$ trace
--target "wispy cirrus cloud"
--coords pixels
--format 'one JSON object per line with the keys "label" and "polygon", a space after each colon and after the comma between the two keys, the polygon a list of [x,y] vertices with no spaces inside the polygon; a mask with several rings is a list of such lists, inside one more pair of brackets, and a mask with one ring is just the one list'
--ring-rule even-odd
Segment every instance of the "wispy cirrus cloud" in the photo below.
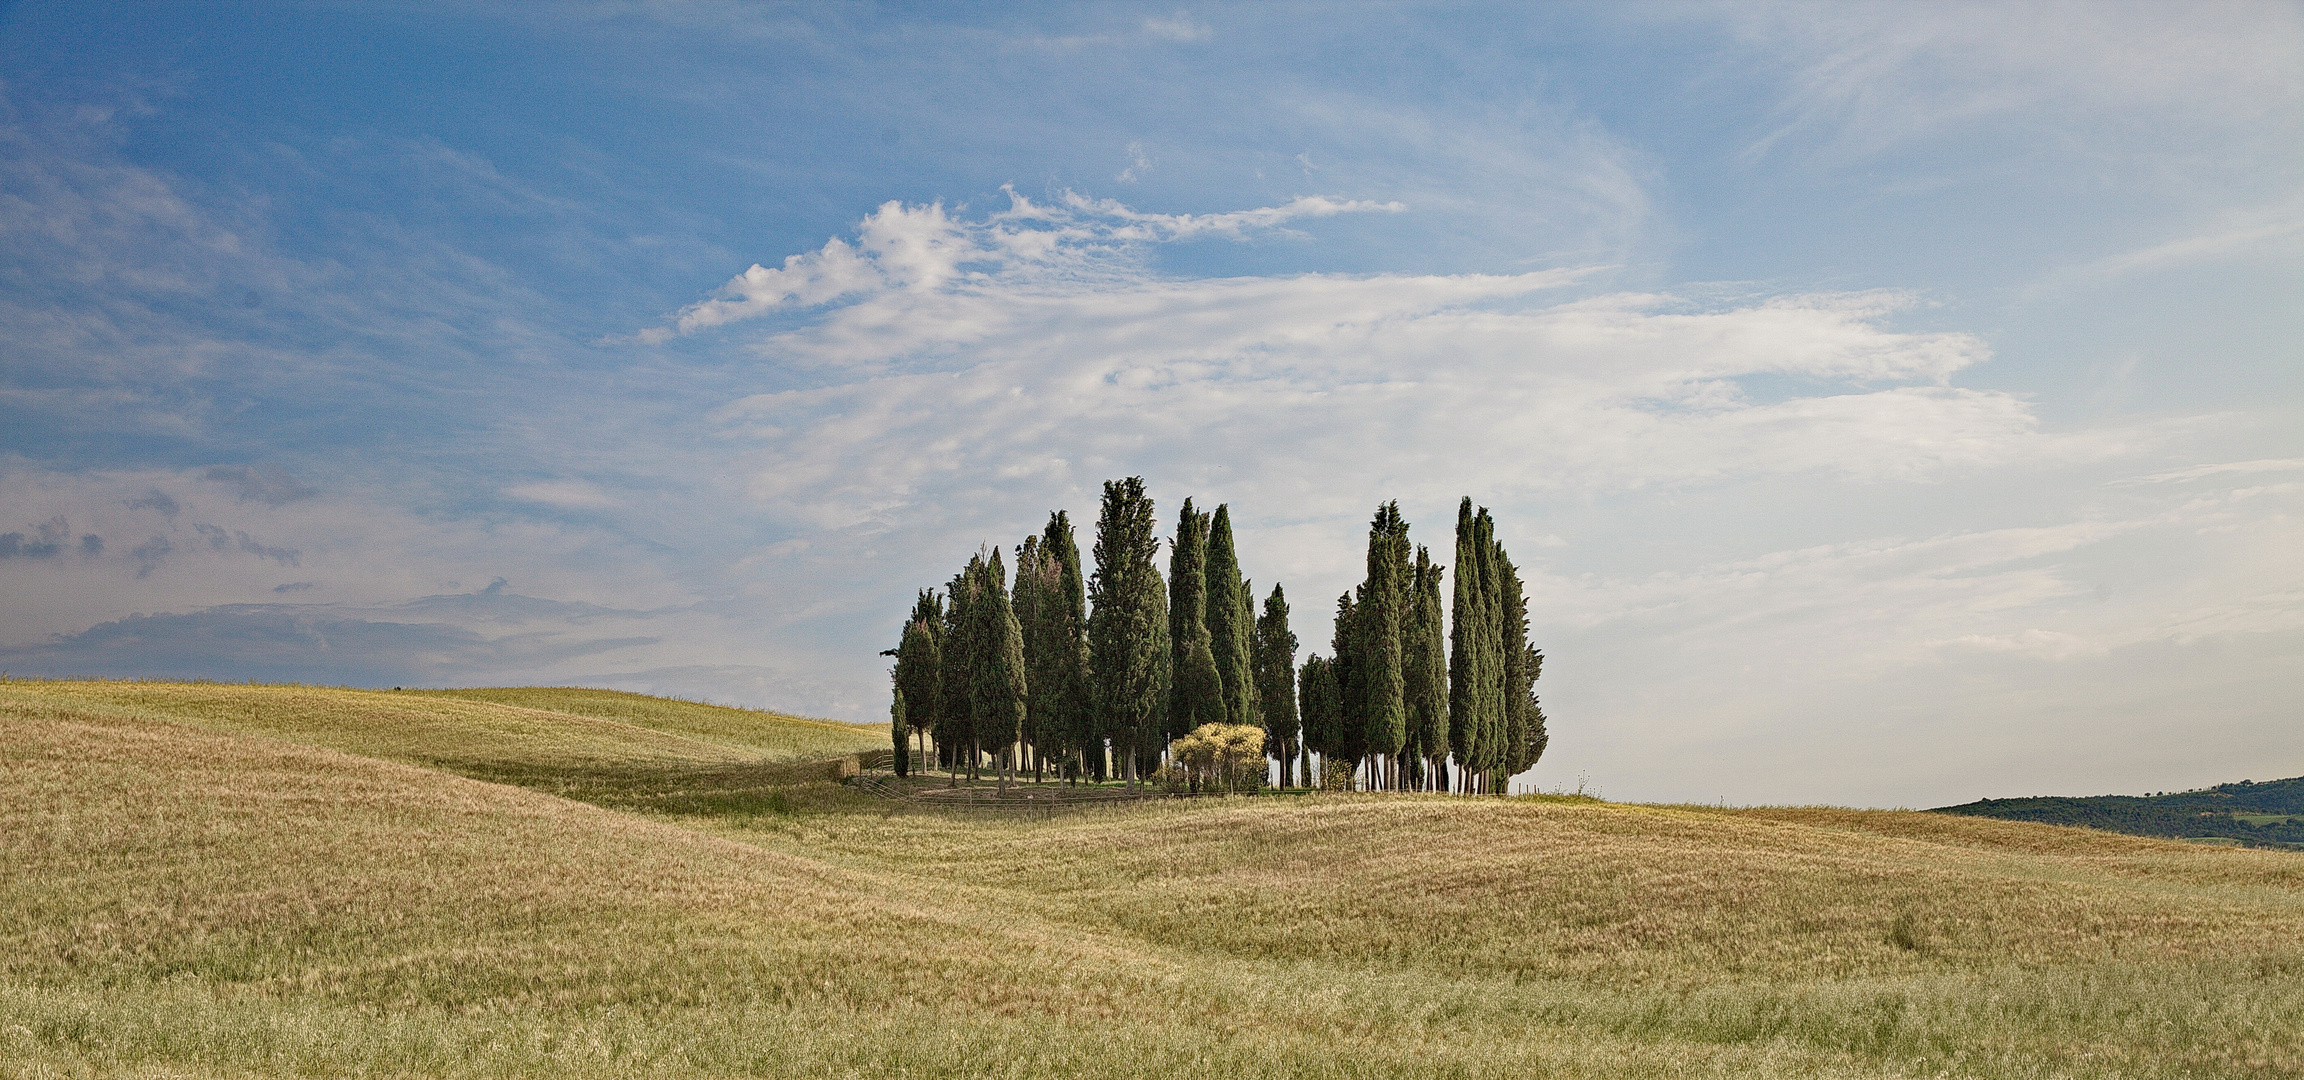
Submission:
{"label": "wispy cirrus cloud", "polygon": [[777,269],[756,264],[730,280],[713,297],[681,309],[666,326],[641,330],[637,339],[652,344],[745,319],[871,294],[983,288],[1053,275],[1091,273],[1118,248],[1213,235],[1237,239],[1253,231],[1275,228],[1293,219],[1403,210],[1401,203],[1304,196],[1280,206],[1206,214],[1140,213],[1112,199],[1096,200],[1065,190],[1053,204],[1039,204],[1005,186],[1011,206],[976,222],[952,217],[940,203],[918,208],[891,201],[863,220],[854,244],[835,236],[817,251],[788,256]]}
{"label": "wispy cirrus cloud", "polygon": [[2273,2],[2191,5],[2181,8],[2149,3],[2045,3],[2017,5],[1973,2],[1924,5],[1865,3],[1821,7],[1790,3],[1724,4],[1704,9],[1749,43],[1785,51],[1790,75],[1777,109],[1778,124],[1747,148],[1748,157],[1763,155],[1789,140],[1803,140],[1835,157],[1859,156],[1983,123],[2043,124],[2077,115],[2100,114],[2116,125],[2153,125],[2170,114],[2222,131],[2261,121],[2304,99],[2304,70],[2294,60],[2304,46],[2304,17],[2294,5]]}

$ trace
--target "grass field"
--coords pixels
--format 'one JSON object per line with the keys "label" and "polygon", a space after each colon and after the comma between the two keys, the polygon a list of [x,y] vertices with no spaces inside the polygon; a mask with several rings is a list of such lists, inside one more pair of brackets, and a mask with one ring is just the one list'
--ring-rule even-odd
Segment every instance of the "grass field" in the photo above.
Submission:
{"label": "grass field", "polygon": [[884,744],[885,732],[592,691],[368,692],[284,687],[0,682],[0,1076],[1700,1076],[2285,1077],[2304,1073],[2304,857],[1983,819],[1900,812],[1629,806],[1580,799],[1365,795],[1178,801],[1017,820],[900,808],[835,785],[813,759]]}

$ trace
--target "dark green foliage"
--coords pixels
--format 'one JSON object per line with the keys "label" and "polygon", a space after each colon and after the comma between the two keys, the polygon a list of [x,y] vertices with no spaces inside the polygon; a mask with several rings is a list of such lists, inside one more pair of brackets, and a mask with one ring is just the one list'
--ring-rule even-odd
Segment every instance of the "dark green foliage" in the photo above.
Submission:
{"label": "dark green foliage", "polygon": [[1227,722],[1220,676],[1207,642],[1203,640],[1192,643],[1174,677],[1172,723],[1181,727],[1182,732],[1190,732],[1203,724]]}
{"label": "dark green foliage", "polygon": [[1524,764],[1519,767],[1522,771],[1538,763],[1548,745],[1548,733],[1545,716],[1539,704],[1539,697],[1533,691],[1534,682],[1540,677],[1543,659],[1541,651],[1530,645],[1523,647],[1527,657],[1526,663],[1529,674],[1529,691],[1526,696],[1525,706],[1529,714],[1523,741]]}
{"label": "dark green foliage", "polygon": [[1055,511],[1043,532],[1038,546],[1043,572],[1053,576],[1035,587],[1042,590],[1044,634],[1037,657],[1032,654],[1033,642],[1027,638],[1028,664],[1035,708],[1042,713],[1037,736],[1041,753],[1053,753],[1083,768],[1091,755],[1101,764],[1101,742],[1095,739],[1087,690],[1088,655],[1084,582],[1073,527],[1064,511]]}
{"label": "dark green foliage", "polygon": [[1213,722],[1260,728],[1288,786],[1313,753],[1353,774],[1364,763],[1372,787],[1436,787],[1488,792],[1541,757],[1549,739],[1534,687],[1543,656],[1527,644],[1526,592],[1486,509],[1460,504],[1452,621],[1441,613],[1444,567],[1411,543],[1397,502],[1382,503],[1370,523],[1365,580],[1338,598],[1331,657],[1310,659],[1299,673],[1285,595],[1276,587],[1258,618],[1251,583],[1241,574],[1228,505],[1204,514],[1186,499],[1179,516],[1165,578],[1157,565],[1161,542],[1142,477],[1106,483],[1099,515],[1094,577],[1084,579],[1072,526],[1062,511],[1015,549],[1016,573],[1011,591],[999,550],[980,551],[941,597],[923,590],[896,655],[892,740],[934,731],[942,764],[976,773],[990,751],[1008,774],[1024,751],[1037,779],[1052,760],[1066,777],[1103,776],[1115,761],[1132,780],[1144,775],[1175,736]]}
{"label": "dark green foliage", "polygon": [[1525,590],[1512,562],[1499,544],[1496,557],[1503,645],[1503,735],[1496,754],[1500,781],[1522,771],[1535,762],[1529,755],[1535,707],[1533,689],[1536,673],[1529,661],[1533,652],[1528,646]]}
{"label": "dark green foliage", "polygon": [[1255,619],[1253,596],[1240,570],[1227,503],[1219,506],[1210,520],[1204,564],[1204,604],[1212,661],[1220,677],[1226,724],[1258,725],[1255,706],[1256,688],[1253,666]]}
{"label": "dark green foliage", "polygon": [[893,766],[897,777],[908,776],[908,729],[904,695],[900,684],[893,686],[890,715],[893,750]]}
{"label": "dark green foliage", "polygon": [[1506,652],[1509,646],[1504,623],[1500,559],[1501,549],[1494,539],[1494,522],[1484,507],[1475,518],[1482,626],[1482,641],[1479,727],[1472,759],[1482,793],[1494,791],[1495,773],[1505,761],[1506,751],[1503,741],[1506,727],[1505,706]]}
{"label": "dark green foliage", "polygon": [[1402,751],[1429,772],[1438,769],[1449,753],[1448,670],[1440,588],[1444,568],[1432,562],[1428,549],[1419,546],[1412,574],[1411,598],[1403,634],[1403,681],[1408,723],[1407,741]]}
{"label": "dark green foliage", "polygon": [[1328,734],[1329,746],[1322,754],[1356,763],[1366,755],[1365,697],[1358,655],[1362,650],[1362,626],[1352,594],[1339,595],[1332,639],[1333,652],[1327,665],[1336,691],[1337,721]]}
{"label": "dark green foliage", "polygon": [[[939,707],[943,680],[940,640],[944,627],[944,603],[935,591],[921,590],[910,620],[906,625],[898,648],[893,676],[896,691],[905,701],[907,727],[913,731],[935,733],[941,741],[942,714]],[[899,751],[899,761],[907,760]]]}
{"label": "dark green foliage", "polygon": [[1449,729],[1451,748],[1468,791],[1503,793],[1505,781],[1540,755],[1544,739],[1532,689],[1538,670],[1527,647],[1525,598],[1516,570],[1495,536],[1494,523],[1485,507],[1475,511],[1468,497],[1460,503],[1456,536],[1457,559],[1450,666]]}
{"label": "dark green foliage", "polygon": [[1450,661],[1449,737],[1453,755],[1459,765],[1469,770],[1477,753],[1484,715],[1481,695],[1487,651],[1487,638],[1480,570],[1481,550],[1478,523],[1470,498],[1461,500],[1455,535],[1455,563],[1457,571],[1453,592]]}
{"label": "dark green foliage", "polygon": [[1110,739],[1135,778],[1134,766],[1154,743],[1165,710],[1170,668],[1167,597],[1156,563],[1159,552],[1152,501],[1145,494],[1141,476],[1105,483],[1093,553],[1096,569],[1087,586],[1093,607],[1087,623],[1091,660],[1090,692],[1099,737]]}
{"label": "dark green foliage", "polygon": [[1056,512],[1042,535],[1032,536],[1019,546],[1013,603],[1023,634],[1029,702],[1026,736],[1034,752],[1035,777],[1048,758],[1074,762],[1085,750],[1085,644],[1081,614],[1084,597],[1073,590],[1079,585],[1077,547],[1072,543],[1070,525],[1061,512]]}
{"label": "dark green foliage", "polygon": [[1936,808],[1932,812],[2086,827],[2135,835],[2166,837],[2225,837],[2256,847],[2304,847],[2304,777],[2260,783],[2245,781],[2180,793],[2143,796],[2043,797],[1980,800],[1969,804]]}
{"label": "dark green foliage", "polygon": [[1061,652],[1054,610],[1056,575],[1052,563],[1043,556],[1039,535],[1029,535],[1016,549],[1016,566],[1010,596],[1012,610],[1020,628],[1027,695],[1023,742],[1045,749],[1055,743],[1060,730],[1052,716],[1055,699],[1052,685],[1044,685],[1042,667],[1050,666],[1051,654]]}
{"label": "dark green foliage", "polygon": [[1353,667],[1359,723],[1365,728],[1364,754],[1380,754],[1395,760],[1406,742],[1406,710],[1402,631],[1404,611],[1410,592],[1408,528],[1395,501],[1380,506],[1370,524],[1365,577],[1356,597]]}
{"label": "dark green foliage", "polygon": [[1227,721],[1221,676],[1216,667],[1207,628],[1206,556],[1210,516],[1196,510],[1188,497],[1181,510],[1172,544],[1168,581],[1170,646],[1174,679],[1162,744],[1203,724]]}
{"label": "dark green foliage", "polygon": [[1340,751],[1338,735],[1343,723],[1341,698],[1332,661],[1315,654],[1307,659],[1301,670],[1298,693],[1303,741],[1306,749],[1321,756],[1328,768],[1340,757],[1349,769],[1351,758]]}
{"label": "dark green foliage", "polygon": [[1285,788],[1295,785],[1295,764],[1302,755],[1303,743],[1297,697],[1294,656],[1299,643],[1289,627],[1287,603],[1281,586],[1275,585],[1255,626],[1253,661],[1259,722],[1267,734],[1266,752],[1280,763],[1280,785]]}
{"label": "dark green foliage", "polygon": [[971,598],[968,606],[977,652],[970,682],[970,701],[975,735],[981,747],[1000,749],[1004,761],[1013,763],[1013,749],[1023,740],[1028,712],[1028,689],[1021,629],[1011,605],[1000,551],[993,549],[972,562]]}
{"label": "dark green foliage", "polygon": [[976,621],[969,616],[969,605],[975,593],[967,582],[979,572],[980,556],[948,583],[943,617],[944,627],[939,639],[943,655],[940,669],[938,722],[933,734],[938,744],[941,763],[950,770],[965,767],[973,774],[976,766],[976,741],[973,721],[972,692],[973,673],[980,658]]}

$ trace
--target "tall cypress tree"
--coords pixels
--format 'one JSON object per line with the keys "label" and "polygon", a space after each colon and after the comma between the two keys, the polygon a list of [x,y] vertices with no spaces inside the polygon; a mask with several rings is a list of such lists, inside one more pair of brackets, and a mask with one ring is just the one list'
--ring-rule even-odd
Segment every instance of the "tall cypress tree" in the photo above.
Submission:
{"label": "tall cypress tree", "polygon": [[1533,682],[1527,669],[1527,627],[1525,594],[1515,566],[1499,542],[1497,549],[1499,604],[1499,624],[1502,630],[1501,733],[1496,760],[1498,794],[1506,793],[1509,778],[1523,767],[1520,763],[1525,752],[1530,716],[1527,702]]}
{"label": "tall cypress tree", "polygon": [[1348,770],[1356,768],[1367,752],[1367,725],[1360,653],[1364,647],[1363,621],[1351,593],[1339,595],[1328,668],[1336,692],[1337,722],[1329,735],[1331,747],[1323,756],[1343,759]]}
{"label": "tall cypress tree", "polygon": [[1057,743],[1061,732],[1053,717],[1054,703],[1053,657],[1060,653],[1054,607],[1056,582],[1052,564],[1041,550],[1041,536],[1032,533],[1016,549],[1017,561],[1009,598],[1022,635],[1022,651],[1027,693],[1022,742],[1034,763],[1035,780],[1040,779],[1037,764]]}
{"label": "tall cypress tree", "polygon": [[1221,680],[1226,724],[1257,725],[1256,688],[1253,665],[1255,618],[1253,596],[1241,574],[1228,507],[1228,503],[1218,507],[1211,518],[1204,564],[1205,621],[1210,639],[1212,661]]}
{"label": "tall cypress tree", "polygon": [[1189,497],[1183,504],[1172,545],[1168,582],[1173,688],[1163,743],[1205,724],[1226,722],[1222,680],[1214,659],[1207,622],[1206,558],[1210,516],[1195,510]]}
{"label": "tall cypress tree", "polygon": [[1478,549],[1484,643],[1481,667],[1481,721],[1473,755],[1478,792],[1493,793],[1502,780],[1497,774],[1506,759],[1506,671],[1508,648],[1503,596],[1503,551],[1495,539],[1494,521],[1484,507],[1475,518],[1475,535]]}
{"label": "tall cypress tree", "polygon": [[1501,611],[1506,651],[1503,680],[1503,731],[1499,784],[1536,764],[1549,742],[1544,719],[1534,687],[1541,673],[1543,654],[1528,641],[1528,615],[1524,583],[1500,543],[1496,547],[1501,595]]}
{"label": "tall cypress tree", "polygon": [[970,605],[980,651],[971,682],[971,701],[975,732],[981,743],[998,747],[1001,759],[1001,783],[1003,790],[1013,777],[1016,751],[1023,737],[1028,713],[1028,690],[1021,628],[1010,603],[1001,553],[993,548],[978,572],[974,586],[978,594]]}
{"label": "tall cypress tree", "polygon": [[1132,787],[1145,746],[1163,721],[1169,666],[1166,593],[1157,568],[1159,548],[1151,499],[1145,495],[1142,477],[1105,482],[1093,552],[1095,571],[1086,588],[1094,605],[1088,619],[1091,697],[1100,737],[1110,739]]}
{"label": "tall cypress tree", "polygon": [[1282,588],[1276,584],[1265,602],[1262,618],[1257,619],[1253,660],[1259,721],[1266,733],[1266,748],[1279,763],[1280,787],[1295,787],[1296,763],[1303,749],[1295,679],[1296,668],[1294,657],[1299,642],[1289,628],[1287,603]]}
{"label": "tall cypress tree", "polygon": [[1404,692],[1408,716],[1408,738],[1403,753],[1416,764],[1426,785],[1448,752],[1448,674],[1439,587],[1444,568],[1432,561],[1428,549],[1419,546],[1412,574],[1412,593],[1404,639]]}
{"label": "tall cypress tree", "polygon": [[978,765],[973,716],[973,679],[979,660],[977,621],[970,613],[977,591],[972,581],[980,574],[980,558],[972,558],[968,566],[947,585],[943,632],[938,636],[943,649],[940,671],[938,727],[933,731],[939,747],[940,762],[953,773],[955,784],[958,771],[964,767],[974,778]]}
{"label": "tall cypress tree", "polygon": [[1050,658],[1050,669],[1041,676],[1049,684],[1049,722],[1057,729],[1058,751],[1071,757],[1075,777],[1085,770],[1091,752],[1101,770],[1102,746],[1095,738],[1088,699],[1085,591],[1079,550],[1071,523],[1064,511],[1055,511],[1043,532],[1040,550],[1055,572],[1055,585],[1049,597],[1049,616],[1054,626],[1060,654]]}
{"label": "tall cypress tree", "polygon": [[[1368,541],[1366,581],[1360,586],[1354,609],[1353,679],[1360,721],[1365,727],[1365,754],[1383,756],[1387,765],[1394,765],[1406,741],[1406,712],[1402,633],[1404,601],[1408,595],[1407,527],[1395,501],[1380,506],[1371,524]],[[1396,787],[1396,768],[1371,773],[1371,787]]]}
{"label": "tall cypress tree", "polygon": [[[897,691],[905,700],[907,726],[917,735],[936,731],[940,721],[941,652],[938,641],[943,617],[943,603],[933,591],[921,590],[910,622],[906,624],[898,649],[894,675]],[[900,745],[898,749],[899,775],[906,775],[909,753]]]}
{"label": "tall cypress tree", "polygon": [[[1343,725],[1341,702],[1332,662],[1314,653],[1303,665],[1298,690],[1303,741],[1307,751],[1320,755],[1323,772],[1334,765],[1342,753],[1336,736]],[[1350,759],[1345,756],[1346,768],[1350,768]],[[1307,774],[1307,785],[1312,781]]]}
{"label": "tall cypress tree", "polygon": [[1460,501],[1455,537],[1456,575],[1452,608],[1449,709],[1451,751],[1460,772],[1456,779],[1463,790],[1468,791],[1485,719],[1485,671],[1489,654],[1488,633],[1490,622],[1486,614],[1481,570],[1485,547],[1480,535],[1480,521],[1486,514],[1484,507],[1476,516],[1469,496]]}

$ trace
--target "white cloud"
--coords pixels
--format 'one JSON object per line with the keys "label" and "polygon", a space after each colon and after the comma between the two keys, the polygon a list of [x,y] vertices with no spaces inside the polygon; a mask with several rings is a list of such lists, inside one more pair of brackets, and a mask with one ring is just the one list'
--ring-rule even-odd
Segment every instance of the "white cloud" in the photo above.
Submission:
{"label": "white cloud", "polygon": [[1176,42],[1189,42],[1206,40],[1213,36],[1212,28],[1191,18],[1187,13],[1179,12],[1167,18],[1155,17],[1146,19],[1143,24],[1145,31],[1157,37]]}
{"label": "white cloud", "polygon": [[[876,286],[758,344],[764,358],[822,372],[823,385],[742,398],[713,416],[751,444],[747,489],[769,504],[823,525],[889,518],[970,477],[1077,486],[1115,469],[1205,473],[1227,462],[1256,460],[1255,476],[1329,475],[1341,489],[1378,490],[1404,476],[1443,475],[1480,490],[1614,490],[1763,472],[1921,478],[2028,454],[2096,454],[2080,441],[2042,435],[2028,405],[2012,395],[1943,385],[1990,354],[1969,334],[1889,332],[1879,322],[1911,301],[1891,292],[1785,297],[1718,309],[1663,295],[1613,295],[1547,306],[1540,297],[1581,277],[1561,270],[1514,275],[1344,276],[1171,280],[1144,271],[1121,243],[1192,237],[1361,206],[1309,199],[1247,215],[1155,215],[1071,196],[1052,209],[1024,201],[980,226],[958,223],[935,208],[884,207],[863,228],[868,237],[902,218],[945,237],[946,264],[931,272],[881,274]],[[1784,398],[1756,397],[1741,381],[1758,375],[1809,379],[1812,393]],[[1010,229],[1013,219],[1054,222],[1050,229]]]}

